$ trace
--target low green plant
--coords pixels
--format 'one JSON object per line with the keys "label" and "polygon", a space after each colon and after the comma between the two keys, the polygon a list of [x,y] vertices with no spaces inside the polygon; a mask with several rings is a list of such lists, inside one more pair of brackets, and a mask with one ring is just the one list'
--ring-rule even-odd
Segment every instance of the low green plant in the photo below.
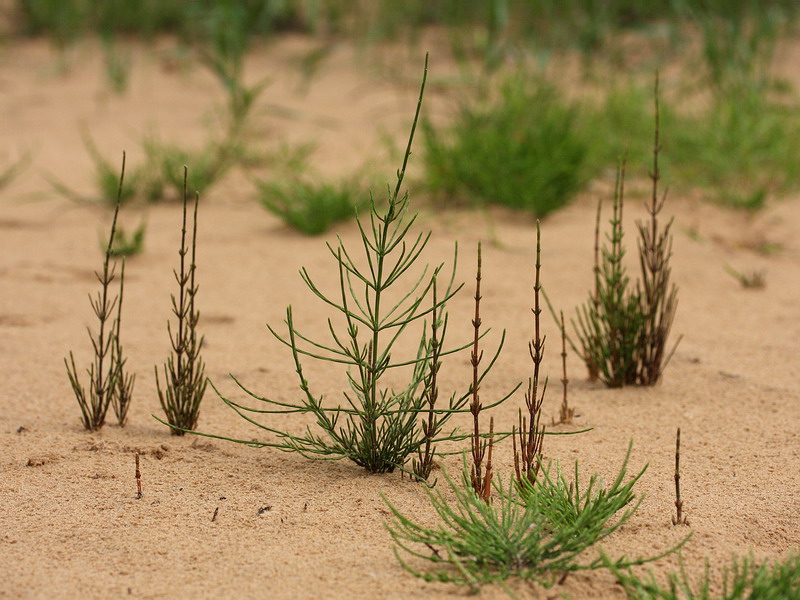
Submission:
{"label": "low green plant", "polygon": [[711,191],[712,197],[729,206],[751,210],[762,208],[769,195],[795,187],[800,181],[800,166],[791,158],[800,154],[800,111],[795,102],[778,101],[762,90],[751,91],[715,97],[710,108],[694,116],[683,116],[680,123],[667,124],[671,142],[678,151],[672,161],[674,173],[680,173],[681,180],[706,187]]}
{"label": "low green plant", "polygon": [[118,225],[111,249],[111,255],[114,257],[127,257],[134,256],[142,252],[144,246],[144,242],[146,230],[146,222],[142,221],[136,229],[129,236],[122,227]]}
{"label": "low green plant", "polygon": [[551,85],[540,79],[528,80],[516,75],[503,83],[499,97],[477,105],[463,105],[450,127],[443,131],[429,123],[425,124],[425,150],[426,184],[432,191],[450,199],[456,198],[481,205],[492,203],[525,210],[537,216],[542,216],[565,205],[583,186],[592,174],[592,137],[580,127],[578,107],[568,101]]}
{"label": "low green plant", "polygon": [[756,566],[752,558],[737,559],[733,558],[730,565],[723,570],[721,592],[713,592],[711,582],[710,569],[707,563],[704,576],[695,582],[688,577],[682,561],[679,573],[669,573],[666,584],[660,583],[652,573],[645,577],[638,576],[629,569],[621,569],[609,563],[609,566],[630,600],[786,600],[800,598],[800,554],[794,553],[783,561],[776,561]]}
{"label": "low green plant", "polygon": [[743,288],[750,289],[760,289],[766,287],[766,273],[762,270],[754,270],[747,272],[740,272],[729,266],[725,266],[725,271],[740,283]]}
{"label": "low green plant", "polygon": [[[584,558],[584,553],[612,534],[631,518],[641,502],[635,500],[633,488],[647,467],[632,477],[626,477],[630,446],[619,472],[610,486],[604,487],[599,477],[595,475],[581,488],[579,467],[576,461],[573,480],[568,480],[558,466],[543,467],[536,481],[524,479],[520,485],[514,477],[507,488],[496,486],[497,495],[491,503],[485,501],[470,485],[470,476],[465,464],[462,485],[458,484],[445,475],[448,490],[427,490],[431,505],[439,520],[436,526],[426,526],[403,514],[385,498],[394,518],[386,527],[396,545],[395,553],[400,564],[410,573],[427,581],[448,582],[477,588],[482,584],[503,581],[513,576],[534,581],[549,588],[572,572],[610,567],[620,569],[655,560],[677,549],[682,543],[656,557],[631,559],[623,556],[614,561],[601,558]],[[421,561],[427,561],[432,568],[424,569]]]}
{"label": "low green plant", "polygon": [[[445,304],[462,288],[454,283],[457,248],[452,271],[435,302],[429,301],[440,281],[444,265],[414,269],[431,236],[430,232],[408,237],[416,216],[409,214],[409,196],[401,193],[421,107],[427,75],[427,62],[403,163],[384,209],[380,210],[371,198],[369,221],[357,220],[364,254],[359,258],[340,240],[336,246],[327,245],[339,274],[338,298],[324,294],[304,267],[300,275],[313,294],[340,316],[343,327],[336,327],[332,318],[327,321],[331,341],[317,341],[300,332],[295,325],[291,305],[286,310],[286,336],[269,327],[273,335],[291,350],[302,395],[300,400],[287,402],[258,396],[233,379],[248,396],[267,405],[257,409],[220,396],[222,400],[242,417],[278,438],[269,442],[235,440],[221,436],[210,436],[261,447],[269,446],[315,459],[334,460],[347,459],[375,474],[400,470],[418,478],[405,464],[422,450],[423,456],[444,441],[468,437],[444,429],[453,414],[468,411],[465,407],[473,391],[451,395],[445,407],[431,406],[433,384],[430,375],[437,359],[465,349],[471,344],[434,351],[424,319],[446,322]],[[303,369],[303,359],[321,360],[347,366],[348,389],[342,393],[343,400],[334,407],[312,392]],[[261,415],[308,414],[315,419],[314,429],[310,426],[300,435],[257,421],[247,413]],[[400,356],[395,343],[416,323],[423,326],[415,354]],[[408,377],[407,383],[398,389],[384,378],[390,373]],[[478,376],[480,384],[497,359],[503,344],[502,339],[495,354]],[[437,333],[437,345],[445,343],[443,326]],[[489,409],[503,402],[509,395],[483,408]],[[421,423],[434,423],[429,428]]]}
{"label": "low green plant", "polygon": [[101,36],[103,51],[106,80],[112,91],[117,94],[123,94],[127,89],[129,84],[132,61],[131,53],[122,48],[115,41],[113,34],[109,33]]}
{"label": "low green plant", "polygon": [[263,206],[290,226],[308,235],[318,235],[327,231],[335,224],[355,217],[359,209],[368,209],[369,201],[360,191],[356,182],[346,181],[334,182],[305,180],[297,178],[290,181],[278,182],[258,181],[259,199]]}
{"label": "low green plant", "polygon": [[14,180],[30,163],[31,158],[29,154],[26,153],[19,157],[16,161],[0,170],[0,191]]}
{"label": "low green plant", "polygon": [[198,287],[196,281],[196,260],[197,218],[200,194],[195,194],[191,240],[191,256],[187,240],[188,168],[184,166],[183,218],[182,222],[179,270],[173,271],[179,289],[178,296],[171,295],[172,309],[177,321],[177,328],[174,332],[168,322],[168,331],[173,351],[163,366],[164,382],[162,387],[158,367],[155,367],[156,384],[160,403],[165,413],[173,435],[184,435],[185,431],[194,429],[198,422],[200,406],[207,386],[204,363],[201,354],[204,338],[198,335],[197,330],[200,314],[196,307],[196,298]]}
{"label": "low green plant", "polygon": [[125,180],[121,183],[116,170],[112,163],[102,155],[86,125],[81,127],[81,135],[86,149],[95,167],[95,183],[100,197],[86,196],[73,190],[57,179],[51,176],[47,177],[48,181],[59,194],[75,202],[88,203],[99,201],[110,205],[116,203],[125,204],[136,198],[140,190],[140,186],[145,178],[146,168],[129,169]]}
{"label": "low green plant", "polygon": [[[104,425],[108,409],[114,398],[121,392],[132,391],[132,381],[123,373],[125,361],[121,350],[120,333],[122,314],[121,309],[123,289],[124,265],[120,277],[120,294],[112,298],[110,294],[110,287],[115,278],[115,265],[111,263],[112,254],[111,250],[116,231],[117,218],[122,200],[125,170],[125,154],[123,153],[122,166],[119,177],[117,201],[108,242],[105,251],[102,272],[95,273],[102,290],[94,297],[90,296],[90,303],[98,322],[98,327],[96,335],[89,327],[88,331],[94,352],[94,360],[87,370],[89,381],[88,392],[80,381],[73,354],[69,353],[69,360],[64,360],[71,386],[80,407],[84,428],[93,431],[98,430]],[[110,323],[115,305],[118,309],[115,323]],[[129,395],[124,403],[129,403]],[[131,385],[126,388],[128,380]]]}
{"label": "low green plant", "polygon": [[189,150],[179,146],[160,142],[153,138],[144,141],[144,148],[147,156],[148,170],[151,176],[148,197],[152,201],[183,197],[184,185],[184,165],[191,165],[192,169],[188,182],[189,188],[203,194],[225,174],[233,162],[230,150],[227,146],[211,142],[196,150]]}

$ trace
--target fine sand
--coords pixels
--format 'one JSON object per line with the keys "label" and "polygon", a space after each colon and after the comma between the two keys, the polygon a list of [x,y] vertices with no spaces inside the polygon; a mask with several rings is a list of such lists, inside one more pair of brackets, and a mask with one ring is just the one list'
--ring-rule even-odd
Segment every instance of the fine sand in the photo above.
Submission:
{"label": "fine sand", "polygon": [[[169,354],[167,331],[181,214],[177,204],[125,208],[120,219],[128,230],[147,219],[145,252],[127,263],[123,336],[136,385],[129,426],[120,430],[112,419],[98,434],[83,431],[62,360],[73,349],[78,365],[88,365],[92,353],[85,326],[95,326],[86,296],[99,288],[92,272],[102,264],[98,241],[111,223],[109,210],[63,199],[46,182],[50,176],[89,196],[94,191],[92,163],[81,141],[80,126],[85,123],[103,154],[113,159],[126,148],[130,165],[142,161],[139,140],[150,131],[178,144],[200,144],[222,95],[216,82],[199,67],[186,70],[166,53],[136,50],[130,92],[119,98],[107,91],[96,46],[84,45],[61,60],[41,41],[0,47],[0,167],[29,150],[33,164],[0,196],[0,598],[446,598],[466,594],[455,586],[423,583],[398,566],[384,523],[391,518],[381,493],[404,513],[435,523],[423,487],[397,475],[371,475],[347,462],[313,462],[296,455],[191,436],[177,438],[149,415],[160,413],[152,368]],[[676,192],[667,203],[665,216],[675,215],[673,277],[680,289],[673,337],[683,336],[660,386],[614,390],[586,382],[584,366],[570,353],[570,401],[578,413],[573,428],[594,428],[587,434],[546,438],[545,456],[569,464],[578,459],[584,472],[614,476],[632,439],[631,472],[650,466],[635,489],[645,497],[637,514],[602,546],[610,556],[656,555],[694,531],[682,554],[689,575],[700,576],[707,557],[715,582],[732,555],[778,560],[800,547],[800,312],[800,198],[783,199],[750,218]],[[257,204],[251,183],[238,171],[201,198],[198,251],[199,305],[208,376],[223,393],[242,401],[229,372],[259,394],[286,401],[299,397],[291,356],[266,330],[266,322],[279,328],[290,303],[299,329],[324,334],[327,308],[304,287],[297,270],[304,265],[324,290],[336,291],[338,273],[324,244],[338,233],[347,246],[360,242],[353,222],[322,238],[307,238],[287,228]],[[414,109],[418,56],[397,74],[336,47],[318,74],[304,82],[297,65],[308,45],[291,39],[256,53],[248,64],[248,78],[271,77],[253,132],[267,148],[315,140],[314,166],[326,177],[347,174],[367,163],[386,181],[398,165],[381,141],[386,133],[401,147]],[[531,217],[503,212],[435,211],[420,201],[418,227],[434,231],[424,260],[451,261],[454,240],[460,243],[458,277],[467,287],[450,303],[451,341],[469,337],[476,244],[484,239],[483,322],[492,328],[486,350],[507,329],[506,348],[481,392],[486,403],[528,377],[535,231]],[[571,206],[543,220],[543,281],[552,299],[570,315],[591,286],[594,202],[610,188],[606,181],[595,184]],[[508,587],[521,597],[622,598],[622,592],[609,573],[576,574],[546,594],[513,579]],[[201,411],[200,430],[245,439],[275,439],[236,416],[209,388]],[[561,397],[558,335],[550,315],[543,313],[547,342],[544,372],[550,375],[544,419],[556,415]],[[335,400],[344,382],[339,368],[309,361],[304,365],[313,390]],[[675,428],[681,427],[683,500],[690,528],[672,526]],[[442,390],[465,389],[471,375],[466,353],[444,361]],[[633,182],[625,216],[632,273],[636,219],[641,218],[642,185]],[[766,289],[745,291],[724,269],[727,264],[740,271],[765,270]],[[497,427],[510,429],[524,400],[519,393],[494,412]],[[512,463],[510,442],[495,448],[497,476],[508,477]],[[135,499],[134,452],[140,452],[144,498]],[[446,117],[447,106],[433,85],[428,110]],[[300,432],[307,421],[296,417],[267,421]],[[675,555],[652,566],[659,575],[678,568]],[[767,243],[781,246],[779,252],[765,257],[754,250]],[[506,598],[501,587],[487,586],[483,598]],[[450,456],[440,462],[454,475],[461,458]],[[433,58],[432,81],[448,72]],[[421,163],[412,158],[411,178],[422,176]],[[400,350],[415,350],[412,338]]]}

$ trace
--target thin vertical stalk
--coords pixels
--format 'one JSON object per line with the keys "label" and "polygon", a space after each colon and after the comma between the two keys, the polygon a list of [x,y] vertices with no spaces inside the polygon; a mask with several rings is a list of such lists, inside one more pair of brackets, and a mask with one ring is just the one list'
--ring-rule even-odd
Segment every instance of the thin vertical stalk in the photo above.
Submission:
{"label": "thin vertical stalk", "polygon": [[674,476],[676,499],[675,503],[676,511],[676,517],[672,517],[672,525],[689,525],[688,521],[683,514],[683,503],[681,497],[680,478],[680,428],[678,428],[676,435],[675,471]]}
{"label": "thin vertical stalk", "polygon": [[547,387],[546,377],[540,393],[539,392],[540,366],[544,356],[545,338],[541,335],[540,322],[541,308],[540,304],[541,282],[540,278],[541,268],[541,223],[537,220],[537,230],[534,294],[534,306],[532,310],[534,317],[534,338],[528,343],[530,357],[533,363],[533,375],[529,380],[525,398],[527,414],[523,417],[521,408],[519,413],[518,432],[511,432],[514,451],[515,472],[517,480],[521,486],[526,479],[530,484],[535,482],[541,466],[541,456],[545,427],[540,425],[542,405]]}
{"label": "thin vertical stalk", "polygon": [[432,289],[432,299],[430,352],[429,369],[425,385],[424,393],[428,409],[426,417],[421,426],[424,437],[424,447],[418,451],[418,456],[412,463],[413,471],[417,478],[426,482],[432,470],[434,457],[436,449],[433,445],[433,439],[439,428],[438,420],[436,412],[436,403],[438,399],[439,391],[437,382],[438,372],[441,365],[440,355],[441,351],[439,328],[442,307],[438,304],[437,285],[436,278],[434,277]]}
{"label": "thin vertical stalk", "polygon": [[569,380],[567,376],[567,363],[566,340],[566,334],[563,310],[560,313],[560,327],[562,347],[561,351],[562,367],[562,378],[561,380],[563,393],[561,406],[560,408],[559,423],[564,424],[568,424],[572,422],[574,415],[574,408],[570,408],[568,402],[568,388]]}
{"label": "thin vertical stalk", "polygon": [[113,391],[111,402],[120,427],[125,427],[135,381],[135,375],[131,375],[125,372],[125,367],[127,360],[124,356],[121,340],[121,331],[122,311],[124,292],[124,278],[126,262],[124,256],[121,264],[119,298],[117,308],[118,309],[114,333],[114,344],[112,352],[112,359],[117,368],[116,385]]}
{"label": "thin vertical stalk", "polygon": [[[470,405],[470,412],[473,418],[473,428],[471,440],[472,461],[471,480],[472,487],[478,495],[488,502],[491,486],[490,456],[486,468],[485,477],[483,473],[483,462],[490,442],[482,442],[480,427],[480,413],[482,408],[479,391],[480,379],[480,364],[483,357],[483,353],[479,346],[481,336],[480,331],[481,326],[480,307],[481,296],[482,258],[481,245],[479,242],[477,256],[476,287],[474,298],[475,303],[474,316],[472,320],[473,332],[473,343],[470,358],[473,376],[471,385],[472,399]],[[493,437],[493,430],[490,434],[490,441]]]}

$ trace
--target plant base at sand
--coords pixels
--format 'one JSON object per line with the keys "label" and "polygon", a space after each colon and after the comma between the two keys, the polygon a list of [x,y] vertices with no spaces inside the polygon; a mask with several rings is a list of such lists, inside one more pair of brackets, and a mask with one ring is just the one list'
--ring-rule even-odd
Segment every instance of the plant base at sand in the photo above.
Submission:
{"label": "plant base at sand", "polygon": [[[427,491],[432,507],[440,520],[438,526],[426,527],[404,515],[387,501],[395,519],[386,526],[396,544],[395,552],[402,566],[416,576],[429,581],[448,582],[476,587],[480,584],[501,581],[513,576],[535,581],[549,587],[574,571],[603,568],[609,565],[601,558],[584,559],[583,553],[613,533],[633,515],[637,508],[633,488],[645,470],[627,479],[629,449],[618,475],[607,488],[595,474],[582,489],[577,462],[572,482],[558,468],[542,469],[539,479],[533,483],[526,480],[520,485],[513,479],[507,489],[497,486],[497,496],[488,504],[473,490],[466,472],[462,486],[447,477],[448,489]],[[610,563],[619,569],[661,558],[657,557],[629,559],[625,556]],[[426,570],[424,560],[432,567]]]}

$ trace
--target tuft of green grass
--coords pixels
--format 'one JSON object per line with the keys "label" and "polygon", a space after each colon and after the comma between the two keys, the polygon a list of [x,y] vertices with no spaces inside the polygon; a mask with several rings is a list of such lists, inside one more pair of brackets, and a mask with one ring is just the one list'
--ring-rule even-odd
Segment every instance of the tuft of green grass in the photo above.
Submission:
{"label": "tuft of green grass", "polygon": [[740,283],[743,288],[750,289],[763,289],[766,285],[766,273],[762,270],[754,270],[747,272],[740,272],[729,266],[725,266],[725,271]]}
{"label": "tuft of green grass", "polygon": [[622,586],[629,600],[787,600],[800,598],[800,554],[794,553],[783,561],[776,561],[756,566],[752,558],[737,559],[733,558],[730,565],[724,568],[722,578],[722,589],[720,593],[711,592],[710,569],[707,563],[704,577],[693,583],[686,573],[682,561],[679,573],[669,573],[666,585],[659,583],[652,573],[645,577],[639,577],[629,569],[621,569],[609,563],[610,568]]}
{"label": "tuft of green grass", "polygon": [[332,182],[323,181],[319,182],[296,179],[291,181],[277,183],[261,181],[257,183],[260,194],[259,199],[263,206],[293,228],[309,235],[318,235],[327,231],[335,224],[355,217],[359,209],[369,208],[369,199],[362,194],[357,183],[348,181]]}
{"label": "tuft of green grass", "polygon": [[121,226],[118,226],[112,244],[111,251],[111,255],[115,257],[127,257],[134,256],[142,252],[144,245],[144,241],[146,230],[146,222],[143,221],[129,236]]}
{"label": "tuft of green grass", "polygon": [[750,92],[716,97],[709,108],[694,116],[684,116],[677,122],[667,122],[665,128],[674,149],[671,160],[674,174],[680,174],[680,182],[707,187],[716,199],[728,206],[750,210],[761,209],[769,195],[792,189],[800,183],[800,166],[795,159],[800,153],[800,109],[795,102],[779,102],[763,92]]}
{"label": "tuft of green grass", "polygon": [[530,82],[518,76],[504,81],[498,98],[475,105],[462,106],[453,123],[443,130],[426,122],[425,151],[426,181],[429,189],[449,199],[458,199],[480,205],[492,203],[525,210],[536,216],[543,216],[565,205],[579,191],[592,175],[592,135],[580,127],[578,106],[569,102],[551,84],[539,79]]}
{"label": "tuft of green grass", "polygon": [[658,559],[680,547],[686,540],[656,557],[635,559],[621,557],[615,561],[601,558],[586,559],[584,553],[612,534],[632,517],[642,500],[636,501],[633,488],[647,467],[629,479],[627,472],[630,446],[619,472],[611,484],[604,488],[599,476],[593,475],[582,488],[579,467],[575,464],[574,479],[570,482],[558,467],[543,467],[538,480],[511,481],[507,489],[496,485],[497,497],[489,504],[470,486],[469,473],[465,464],[462,484],[458,485],[445,474],[448,490],[426,490],[433,510],[439,519],[435,526],[426,526],[403,514],[386,499],[394,519],[386,525],[395,545],[395,554],[402,567],[414,575],[427,581],[446,582],[469,586],[476,592],[481,584],[503,581],[513,576],[534,581],[549,588],[572,572],[612,567],[618,570]]}
{"label": "tuft of green grass", "polygon": [[192,168],[187,185],[190,189],[203,193],[223,176],[231,163],[226,149],[212,142],[197,150],[190,150],[171,144],[163,144],[151,139],[145,141],[144,145],[152,175],[149,199],[155,201],[164,198],[182,198],[184,190],[184,166],[190,164]]}

